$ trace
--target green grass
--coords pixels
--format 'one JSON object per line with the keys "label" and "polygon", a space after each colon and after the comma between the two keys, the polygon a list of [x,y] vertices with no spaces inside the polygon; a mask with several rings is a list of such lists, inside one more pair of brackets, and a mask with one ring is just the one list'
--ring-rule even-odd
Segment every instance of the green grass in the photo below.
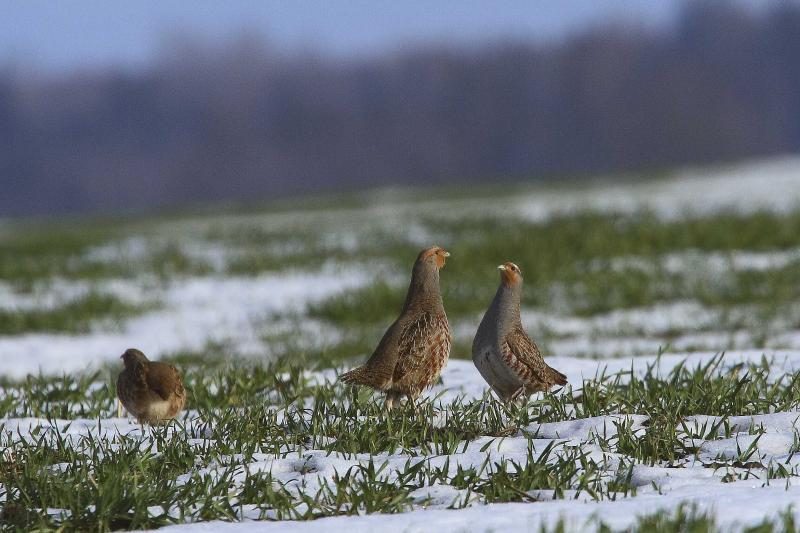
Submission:
{"label": "green grass", "polygon": [[619,413],[647,415],[648,419],[643,435],[635,433],[630,423],[617,424],[617,435],[609,441],[600,440],[604,448],[620,452],[646,464],[671,464],[697,452],[694,448],[686,444],[685,437],[698,432],[685,424],[685,418],[691,415],[715,415],[723,418],[718,427],[702,428],[697,438],[710,438],[723,428],[727,417],[796,410],[800,405],[800,373],[783,375],[776,379],[770,373],[772,362],[764,358],[760,364],[740,365],[729,368],[722,367],[725,355],[721,354],[705,364],[690,368],[683,364],[676,366],[666,375],[659,374],[657,361],[641,376],[625,372],[608,376],[604,375],[583,382],[580,398],[574,403],[565,396],[546,396],[544,409],[536,422],[549,422],[567,419],[571,416],[581,418]]}
{"label": "green grass", "polygon": [[[676,532],[697,533],[709,533],[726,531],[718,526],[713,515],[700,512],[696,506],[685,504],[679,506],[674,512],[663,511],[639,517],[631,531],[645,533],[672,533]],[[766,519],[754,526],[742,528],[743,533],[790,533],[797,530],[797,522],[792,508],[789,508],[774,519]],[[604,533],[614,531],[601,522],[598,530]]]}
{"label": "green grass", "polygon": [[[265,326],[263,340],[278,360],[240,359],[230,345],[211,345],[197,351],[176,352],[165,358],[182,368],[188,393],[188,415],[169,427],[124,435],[101,431],[99,419],[115,416],[116,364],[91,374],[0,379],[0,418],[38,417],[47,420],[99,420],[90,434],[63,426],[36,429],[25,439],[0,426],[0,522],[10,529],[98,530],[152,528],[189,521],[243,518],[310,520],[326,516],[403,512],[416,507],[413,490],[440,483],[463,491],[453,509],[470,501],[535,503],[534,491],[544,490],[560,499],[575,491],[599,501],[636,495],[629,475],[634,464],[679,467],[698,453],[696,441],[732,435],[728,417],[800,409],[800,374],[775,375],[771,361],[729,368],[720,357],[700,366],[679,365],[669,372],[598,374],[557,395],[546,395],[525,406],[503,406],[490,398],[455,401],[443,410],[431,401],[387,413],[378,395],[322,381],[309,371],[327,369],[369,354],[401,307],[411,265],[421,245],[407,234],[407,227],[360,209],[370,203],[359,197],[305,204],[306,212],[238,213],[210,219],[172,216],[146,224],[130,219],[16,226],[0,235],[0,280],[19,291],[40,289],[55,279],[99,281],[113,278],[171,280],[182,276],[253,275],[299,269],[312,271],[330,262],[362,270],[373,282],[309,305],[308,313],[342,335],[332,346],[316,346],[299,328],[274,334]],[[763,342],[775,330],[800,327],[800,261],[762,271],[710,271],[701,265],[676,272],[665,268],[666,255],[685,252],[766,252],[800,249],[800,212],[717,215],[666,221],[646,212],[627,214],[576,213],[534,223],[515,217],[433,215],[427,211],[410,218],[432,241],[453,253],[441,275],[443,296],[450,321],[475,320],[486,308],[498,285],[497,264],[510,259],[520,264],[526,278],[523,305],[545,312],[586,316],[689,299],[724,313],[715,328],[726,333],[745,328]],[[0,336],[39,331],[78,333],[117,323],[150,308],[131,305],[93,289],[86,296],[50,309],[0,312]],[[594,436],[588,444],[625,458],[615,467],[589,454],[586,447],[535,443],[537,424],[613,414],[646,415],[647,423],[637,430],[630,420],[618,421],[614,436]],[[314,463],[299,461],[311,449],[345,460],[373,455],[302,491],[267,471],[250,471],[263,457],[299,460],[298,474],[313,473]],[[737,458],[705,465],[727,471],[724,482],[758,474],[760,484],[798,476],[792,465],[761,464],[753,446],[742,450]],[[633,531],[717,531],[714,519],[687,507],[640,518]],[[86,255],[97,246],[112,246],[137,237],[150,244],[146,255],[130,260],[89,260]],[[492,460],[488,452],[513,435],[528,439],[527,453],[517,460]],[[234,251],[218,268],[191,254],[185,245],[201,243]],[[464,451],[478,442],[487,456],[482,464],[456,465],[454,457],[442,463],[434,459]],[[794,530],[791,513],[752,531]],[[698,414],[720,416],[719,424],[690,428],[685,417]],[[408,463],[390,469],[379,458],[388,452],[405,455]],[[469,341],[457,338],[452,357],[469,354]],[[306,314],[294,311],[268,319],[304,321]],[[637,264],[619,267],[620,258],[634,258]]]}
{"label": "green grass", "polygon": [[[747,328],[755,339],[764,342],[769,331],[786,316],[797,316],[795,307],[800,298],[800,260],[768,270],[736,270],[731,262],[728,271],[711,272],[698,265],[688,264],[685,270],[674,271],[665,269],[665,255],[688,251],[699,252],[732,253],[741,250],[766,252],[800,248],[800,211],[783,214],[757,213],[746,215],[724,213],[696,219],[664,221],[647,212],[624,215],[585,213],[557,217],[537,224],[514,218],[427,219],[425,225],[453,255],[440,276],[445,307],[451,322],[480,316],[491,300],[499,282],[496,265],[510,259],[520,264],[525,278],[523,305],[546,312],[589,317],[617,310],[645,307],[668,302],[692,300],[723,313],[716,330],[731,331]],[[407,286],[405,281],[416,254],[406,248],[386,248],[383,258],[395,269],[393,278],[379,278],[367,286],[347,291],[310,306],[309,315],[342,328],[362,327],[366,324],[387,326],[399,312]],[[748,323],[743,324],[739,315],[729,312],[744,305],[751,306]],[[621,258],[634,258],[637,265],[621,266],[614,262]]]}
{"label": "green grass", "polygon": [[29,332],[39,332],[43,331],[73,333],[85,333],[89,331],[92,325],[100,322],[116,324],[125,319],[152,308],[151,306],[132,305],[112,295],[91,292],[83,296],[50,309],[44,309],[38,308],[12,311],[0,309],[0,335],[12,335]]}
{"label": "green grass", "polygon": [[88,221],[58,224],[54,223],[42,223],[34,225],[22,224],[11,226],[4,234],[0,235],[0,279],[25,284],[53,276],[103,277],[110,272],[105,265],[93,263],[75,263],[74,258],[83,251],[122,236],[119,230],[107,221]]}
{"label": "green grass", "polygon": [[[749,214],[721,213],[704,217],[665,221],[648,212],[617,214],[584,212],[558,216],[539,223],[512,217],[473,216],[464,218],[421,216],[417,224],[454,254],[442,274],[442,290],[450,318],[467,317],[485,310],[498,284],[496,265],[509,259],[521,265],[525,279],[524,305],[584,316],[684,299],[694,299],[710,307],[727,308],[744,304],[756,304],[766,322],[782,315],[788,306],[800,299],[800,261],[772,270],[712,273],[692,267],[677,273],[664,269],[664,255],[686,251],[726,253],[742,250],[764,252],[800,248],[800,210],[782,214],[762,212]],[[171,224],[174,239],[154,241],[146,257],[129,262],[88,260],[83,256],[92,246],[113,244],[125,237],[136,236],[151,239],[160,232],[158,225],[143,226],[125,220],[107,224],[74,223],[63,228],[23,228],[0,237],[0,278],[24,288],[54,277],[91,280],[152,274],[166,280],[179,275],[210,275],[216,271],[201,259],[187,255],[181,245],[186,239],[236,250],[222,267],[230,275],[249,275],[300,268],[311,271],[331,262],[363,268],[376,279],[374,284],[334,297],[311,308],[312,315],[342,326],[366,322],[387,323],[401,306],[409,270],[420,245],[410,242],[402,227],[365,223],[351,223],[311,210],[309,220],[299,219],[272,227],[264,219],[211,222],[194,230],[175,219],[161,224]],[[638,266],[619,267],[613,261],[627,257],[635,258]]]}
{"label": "green grass", "polygon": [[[694,368],[682,364],[662,376],[654,366],[642,374],[599,375],[581,383],[581,394],[547,395],[527,406],[505,406],[489,398],[448,404],[445,424],[430,424],[437,409],[431,401],[421,404],[417,413],[410,406],[390,413],[367,391],[323,383],[307,371],[315,362],[299,360],[268,363],[217,358],[215,346],[205,352],[175,354],[172,360],[182,362],[192,415],[169,427],[125,435],[93,432],[70,435],[65,427],[38,428],[24,440],[0,428],[0,448],[9,450],[0,458],[0,496],[5,496],[7,520],[19,528],[130,529],[159,526],[186,521],[241,518],[246,511],[268,519],[312,519],[324,516],[400,512],[412,509],[411,491],[442,482],[488,502],[533,501],[530,491],[544,490],[559,498],[569,489],[602,501],[636,494],[627,480],[632,464],[675,464],[697,452],[685,437],[713,439],[726,433],[723,421],[712,428],[686,428],[684,418],[693,414],[728,416],[793,410],[800,407],[800,379],[799,375],[770,376],[770,362],[726,368],[721,357]],[[594,437],[602,448],[628,457],[609,477],[608,466],[578,447],[534,445],[535,429],[525,429],[529,450],[525,461],[490,461],[467,467],[436,463],[425,459],[460,453],[480,437],[483,450],[503,441],[511,428],[536,428],[535,424],[617,413],[644,414],[650,418],[642,434],[621,422],[614,437]],[[4,381],[0,417],[39,417],[47,419],[104,418],[115,412],[114,380],[119,367],[84,376],[40,377]],[[301,457],[304,450],[320,450],[350,459],[359,454],[402,453],[409,462],[391,475],[379,459],[346,469],[310,492],[283,485],[265,472],[242,476],[261,453],[278,458]],[[639,527],[666,527],[674,523],[704,523],[700,518],[680,514],[649,517]],[[761,464],[745,449],[740,460],[776,480],[792,474]],[[58,517],[45,513],[47,508],[64,510]],[[177,481],[188,473],[189,482]]]}
{"label": "green grass", "polygon": [[[718,531],[714,518],[700,512],[694,507],[681,505],[674,513],[659,512],[639,518],[633,531],[660,533],[673,533],[677,532],[696,533],[709,533]],[[608,527],[601,527],[600,531],[606,532],[611,531]]]}
{"label": "green grass", "polygon": [[55,278],[73,280],[97,280],[111,278],[132,278],[150,274],[165,278],[186,274],[203,275],[211,272],[210,266],[185,254],[177,242],[160,242],[154,245],[145,257],[131,261],[121,259],[108,261],[87,258],[86,254],[94,247],[117,244],[127,237],[139,235],[148,239],[158,235],[158,226],[144,226],[134,221],[123,219],[107,220],[84,220],[54,223],[16,224],[0,235],[0,280],[10,283],[21,290],[29,290],[38,283],[47,282]]}

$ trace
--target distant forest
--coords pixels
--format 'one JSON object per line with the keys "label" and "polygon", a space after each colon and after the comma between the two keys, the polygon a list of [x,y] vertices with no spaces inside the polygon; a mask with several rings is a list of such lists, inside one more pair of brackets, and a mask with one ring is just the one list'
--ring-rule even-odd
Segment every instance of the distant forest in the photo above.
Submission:
{"label": "distant forest", "polygon": [[285,195],[386,185],[529,180],[732,160],[800,150],[800,6],[790,1],[756,13],[721,2],[688,2],[676,22],[665,30],[610,26],[597,27],[556,44],[544,45],[518,41],[457,48],[431,45],[370,59],[344,61],[313,54],[277,54],[257,39],[243,39],[224,47],[202,47],[175,38],[175,46],[154,65],[141,71],[105,70],[58,76],[22,74],[10,67],[0,70],[0,216],[78,212],[117,212],[190,203],[269,199]]}

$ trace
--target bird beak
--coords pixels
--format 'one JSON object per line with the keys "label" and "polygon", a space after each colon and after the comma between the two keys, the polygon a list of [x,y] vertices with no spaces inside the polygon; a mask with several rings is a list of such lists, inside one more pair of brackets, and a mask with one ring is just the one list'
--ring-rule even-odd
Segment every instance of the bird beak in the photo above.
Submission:
{"label": "bird beak", "polygon": [[498,270],[504,271],[506,270],[506,266],[504,265],[500,265],[496,268],[498,268]]}
{"label": "bird beak", "polygon": [[444,250],[443,256],[446,258],[450,257],[451,254],[449,252],[445,251]]}

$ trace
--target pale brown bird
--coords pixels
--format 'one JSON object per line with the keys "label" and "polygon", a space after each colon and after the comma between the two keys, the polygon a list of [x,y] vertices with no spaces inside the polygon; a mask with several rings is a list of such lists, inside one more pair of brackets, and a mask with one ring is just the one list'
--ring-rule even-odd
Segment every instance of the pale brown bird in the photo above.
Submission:
{"label": "pale brown bird", "polygon": [[480,324],[473,342],[472,350],[473,362],[486,381],[500,398],[506,402],[541,391],[548,391],[555,385],[565,385],[567,381],[566,376],[546,364],[539,349],[524,331],[520,317],[520,302],[523,278],[519,267],[513,263],[509,262],[499,266],[501,283],[491,304]]}
{"label": "pale brown bird", "polygon": [[142,352],[136,349],[128,349],[121,357],[125,366],[117,380],[117,396],[127,411],[141,423],[147,423],[153,425],[164,424],[175,417],[185,406],[185,391],[180,374],[173,365],[149,360]]}
{"label": "pale brown bird", "polygon": [[435,384],[446,364],[450,353],[451,335],[439,287],[439,270],[444,266],[449,253],[441,247],[433,246],[420,252],[414,265],[410,284],[400,316],[388,329],[366,364],[342,375],[341,379],[344,383],[363,385],[386,392],[386,406],[391,409],[404,395],[414,402],[424,389]]}

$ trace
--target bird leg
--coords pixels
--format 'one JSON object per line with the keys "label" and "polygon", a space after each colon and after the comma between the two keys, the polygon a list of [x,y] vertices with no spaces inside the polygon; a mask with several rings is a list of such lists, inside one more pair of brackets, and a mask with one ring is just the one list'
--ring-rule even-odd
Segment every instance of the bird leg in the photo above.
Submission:
{"label": "bird leg", "polygon": [[526,387],[522,386],[514,392],[511,396],[508,401],[508,403],[513,403],[520,399],[520,397],[525,398],[525,388]]}
{"label": "bird leg", "polygon": [[391,411],[396,405],[396,401],[398,403],[399,397],[396,393],[388,391],[386,395],[385,405],[387,410]]}
{"label": "bird leg", "polygon": [[[507,417],[514,418],[514,407],[518,406],[517,402],[521,398],[523,399],[523,403],[527,398],[524,386],[522,386],[507,398],[501,400],[504,412]],[[512,422],[500,430],[496,436],[501,436],[503,437],[513,435],[519,430],[519,426],[515,423]]]}
{"label": "bird leg", "polygon": [[411,404],[415,415],[419,415],[420,407],[418,401],[421,395],[421,391],[417,392],[413,392],[408,395],[408,400]]}
{"label": "bird leg", "polygon": [[120,400],[118,398],[117,401],[117,418],[121,418],[122,416],[122,404]]}

